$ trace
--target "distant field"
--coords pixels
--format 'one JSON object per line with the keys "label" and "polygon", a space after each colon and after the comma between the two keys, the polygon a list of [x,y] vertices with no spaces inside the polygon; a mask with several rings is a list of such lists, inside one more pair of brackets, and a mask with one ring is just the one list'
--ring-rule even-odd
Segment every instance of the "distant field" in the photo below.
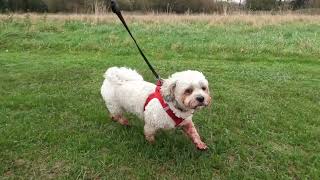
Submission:
{"label": "distant field", "polygon": [[[250,25],[256,26],[265,25],[276,25],[284,23],[298,23],[296,22],[311,24],[320,24],[320,15],[291,14],[276,15],[272,15],[269,13],[261,13],[256,15],[244,14],[237,14],[225,16],[218,15],[204,14],[195,15],[193,14],[186,15],[170,14],[158,14],[154,13],[145,15],[146,14],[135,14],[123,12],[123,14],[127,22],[158,23],[200,23],[200,22],[207,23],[207,25],[236,23],[244,23]],[[114,14],[97,15],[83,14],[18,14],[0,14],[0,20],[28,20],[32,22],[44,21],[45,22],[63,22],[73,20],[96,24],[103,23],[119,23],[119,21]]]}
{"label": "distant field", "polygon": [[125,128],[111,121],[99,93],[104,71],[110,66],[126,66],[136,69],[149,81],[154,82],[152,74],[142,60],[127,33],[113,15],[100,16],[70,15],[0,15],[0,179],[44,179],[53,178],[84,179],[120,179],[125,177],[132,179],[162,178],[177,179],[319,179],[320,173],[320,16],[276,15],[238,16],[189,15],[184,16],[154,15],[128,15],[129,25],[147,55],[162,76],[166,77],[175,72],[190,69],[202,71],[208,78],[213,96],[212,106],[197,113],[193,119],[204,140],[209,146],[209,151],[199,152],[183,134],[181,130],[158,133],[156,145],[150,145],[145,142],[143,135],[143,122],[131,115],[128,116],[133,127]]}

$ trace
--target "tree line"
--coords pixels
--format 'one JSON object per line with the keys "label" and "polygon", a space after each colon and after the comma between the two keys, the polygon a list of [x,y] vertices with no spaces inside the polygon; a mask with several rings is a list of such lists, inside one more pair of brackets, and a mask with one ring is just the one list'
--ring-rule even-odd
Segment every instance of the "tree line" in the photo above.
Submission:
{"label": "tree line", "polygon": [[[320,0],[238,0],[241,2],[237,2],[230,0],[118,0],[119,3],[122,9],[128,11],[158,12],[179,13],[220,13],[235,10],[245,10],[258,11],[262,10],[266,11],[273,10],[294,10],[304,8],[320,8]],[[0,12],[45,12],[54,13],[58,12],[87,13],[93,13],[109,11],[110,9],[109,4],[109,0],[0,0]]]}

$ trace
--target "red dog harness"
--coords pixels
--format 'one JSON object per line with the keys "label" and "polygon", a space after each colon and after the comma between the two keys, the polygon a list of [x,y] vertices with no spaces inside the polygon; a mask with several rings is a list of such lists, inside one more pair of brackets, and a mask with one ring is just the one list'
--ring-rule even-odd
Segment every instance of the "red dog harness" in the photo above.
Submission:
{"label": "red dog harness", "polygon": [[148,96],[144,105],[144,110],[150,101],[155,98],[158,99],[161,104],[163,108],[171,119],[175,122],[175,126],[177,126],[185,119],[177,117],[173,112],[165,101],[164,101],[162,96],[160,92],[161,87],[162,83],[159,79],[156,84],[156,87],[155,92],[154,92]]}

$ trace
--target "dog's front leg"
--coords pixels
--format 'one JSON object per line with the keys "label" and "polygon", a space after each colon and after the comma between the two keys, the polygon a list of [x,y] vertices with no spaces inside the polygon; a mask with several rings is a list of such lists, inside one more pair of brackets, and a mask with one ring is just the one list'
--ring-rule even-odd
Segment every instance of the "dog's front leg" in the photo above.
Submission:
{"label": "dog's front leg", "polygon": [[206,150],[207,148],[207,146],[201,139],[192,121],[189,122],[183,126],[183,129],[186,134],[190,137],[192,141],[196,146],[199,150]]}
{"label": "dog's front leg", "polygon": [[154,127],[148,124],[145,124],[144,127],[144,132],[145,138],[148,142],[152,144],[155,143],[155,136],[157,129]]}

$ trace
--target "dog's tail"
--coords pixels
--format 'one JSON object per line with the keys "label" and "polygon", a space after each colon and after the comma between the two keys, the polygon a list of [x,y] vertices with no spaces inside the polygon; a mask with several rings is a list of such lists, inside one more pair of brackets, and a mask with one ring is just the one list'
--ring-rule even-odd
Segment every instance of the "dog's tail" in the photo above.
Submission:
{"label": "dog's tail", "polygon": [[139,74],[134,70],[124,67],[114,67],[107,69],[107,70],[104,75],[104,78],[108,80],[111,83],[120,85],[125,82],[130,81],[143,81],[143,79],[141,75]]}

